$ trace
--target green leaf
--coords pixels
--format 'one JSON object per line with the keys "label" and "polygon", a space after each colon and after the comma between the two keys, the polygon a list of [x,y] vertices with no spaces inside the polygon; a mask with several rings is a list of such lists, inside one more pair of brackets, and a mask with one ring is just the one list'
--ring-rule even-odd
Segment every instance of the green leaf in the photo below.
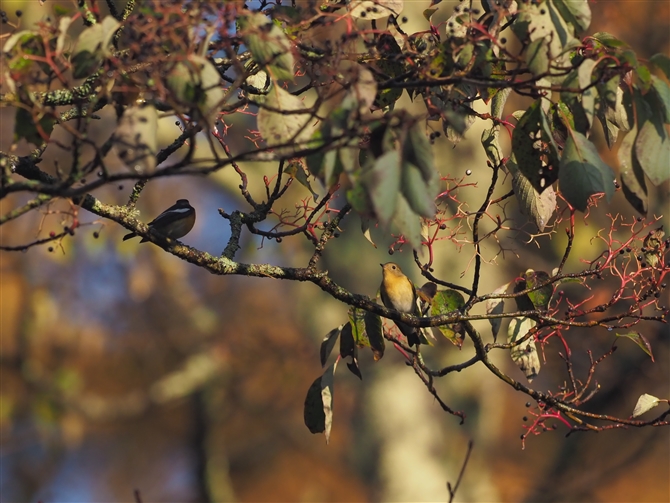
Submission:
{"label": "green leaf", "polygon": [[[494,298],[486,300],[485,306],[486,314],[502,314],[504,310],[505,299],[499,298]],[[502,318],[491,318],[489,321],[491,325],[494,342],[496,341],[498,333],[502,323]],[[510,281],[494,290],[492,294],[498,295],[505,294],[510,285]]]}
{"label": "green leaf", "polygon": [[352,205],[353,209],[363,218],[369,219],[374,217],[374,212],[367,192],[364,186],[356,182],[352,188],[346,192],[347,202]]}
{"label": "green leaf", "polygon": [[640,64],[636,70],[636,74],[639,80],[640,84],[640,88],[646,93],[649,89],[651,85],[651,74],[647,66]]}
{"label": "green leaf", "polygon": [[512,144],[512,149],[520,171],[536,190],[540,193],[555,182],[558,177],[556,160],[557,154],[555,144],[547,123],[546,116],[538,101],[529,107],[519,121],[513,133]]}
{"label": "green leaf", "polygon": [[372,203],[376,215],[381,225],[386,229],[397,210],[397,202],[399,198],[398,192],[400,187],[401,173],[401,159],[398,151],[394,150],[387,152],[380,156],[370,168],[362,173],[360,179],[368,194]]}
{"label": "green leaf", "polygon": [[670,142],[667,131],[664,126],[658,109],[649,121],[645,122],[638,134],[635,143],[635,154],[643,170],[653,184],[657,186],[670,179]]}
{"label": "green leaf", "polygon": [[423,17],[429,22],[433,14],[439,10],[438,8],[428,8],[430,9],[425,9],[422,13]]}
{"label": "green leaf", "polygon": [[362,322],[362,318],[360,324],[354,319],[352,319],[352,311],[350,311],[350,322],[346,324],[341,332],[340,341],[340,355],[343,359],[351,355],[351,362],[347,363],[347,366],[349,370],[362,380],[362,376],[358,364],[358,343],[364,335],[364,328]]}
{"label": "green leaf", "polygon": [[[527,294],[533,305],[537,309],[546,310],[552,295],[553,295],[553,285],[549,284],[533,291]],[[523,276],[528,289],[534,289],[540,285],[546,283],[550,278],[549,274],[544,271],[535,271],[528,269]]]}
{"label": "green leaf", "polygon": [[[539,373],[540,369],[540,362],[535,343],[534,337],[530,337],[529,339],[510,349],[510,354],[513,361],[524,373],[530,383]],[[516,317],[511,319],[508,329],[508,343],[514,343],[522,339],[536,324],[532,319],[524,317]]]}
{"label": "green leaf", "polygon": [[612,35],[608,33],[604,32],[598,32],[590,36],[605,46],[612,48],[627,47],[628,45],[624,42],[618,39]]}
{"label": "green leaf", "polygon": [[24,30],[15,33],[8,37],[3,47],[3,53],[10,57],[7,63],[8,68],[14,72],[21,72],[28,71],[36,61],[34,59],[25,57],[26,55],[33,56],[44,57],[45,53],[43,40],[39,33]]}
{"label": "green leaf", "polygon": [[568,202],[575,208],[585,212],[589,197],[594,194],[604,192],[609,203],[614,191],[614,174],[609,166],[602,161],[595,146],[583,135],[576,131],[571,131],[565,146],[559,172],[559,184],[561,192]]}
{"label": "green leaf", "polygon": [[521,174],[517,165],[512,157],[506,164],[512,175],[512,187],[518,202],[521,213],[527,216],[535,224],[540,232],[544,229],[554,213],[556,206],[556,193],[551,185],[540,194],[536,191],[533,186],[527,178]]}
{"label": "green leaf", "polygon": [[409,203],[414,212],[426,218],[431,218],[435,217],[436,207],[434,200],[437,194],[433,187],[429,187],[426,183],[419,168],[413,164],[406,162],[402,166],[402,181],[401,185],[403,194]]}
{"label": "green leaf", "polygon": [[419,216],[413,212],[409,204],[403,195],[401,194],[397,196],[396,210],[393,216],[393,223],[404,237],[407,242],[416,250],[420,249],[422,244],[421,229],[421,220]]}
{"label": "green leaf", "polygon": [[647,234],[643,242],[644,248],[647,251],[643,251],[646,262],[653,267],[657,267],[659,263],[662,263],[664,245],[663,240],[665,233],[662,226]]}
{"label": "green leaf", "polygon": [[225,93],[221,84],[221,77],[215,67],[206,58],[196,55],[190,55],[187,59],[176,63],[168,73],[166,83],[172,94],[171,98],[180,105],[186,108],[185,113],[194,114],[196,120],[203,120],[211,129],[217,119],[225,97]]}
{"label": "green leaf", "polygon": [[276,79],[294,81],[294,57],[291,50],[292,46],[290,41],[281,28],[261,12],[251,12],[241,17],[239,21],[243,32],[243,40],[248,47],[254,60],[262,67],[267,67],[267,71]]}
{"label": "green leaf", "polygon": [[283,172],[294,178],[302,185],[307,188],[312,195],[315,202],[318,200],[318,194],[313,190],[309,181],[308,176],[305,170],[301,161],[297,160],[289,161],[283,171]]}
{"label": "green leaf", "polygon": [[332,330],[326,335],[321,344],[320,349],[320,359],[322,367],[324,367],[327,361],[327,360],[333,349],[343,328],[343,325],[340,326]]}
{"label": "green leaf", "polygon": [[654,55],[649,59],[651,63],[662,71],[663,71],[666,76],[666,78],[670,79],[670,57],[664,54],[659,53]]}
{"label": "green leaf", "polygon": [[667,402],[667,400],[662,400],[652,395],[646,394],[642,394],[639,398],[636,404],[633,412],[632,417],[638,417],[655,407],[662,402]]}
{"label": "green leaf", "polygon": [[578,78],[579,86],[583,91],[581,97],[581,103],[588,121],[589,128],[592,126],[595,113],[595,107],[597,95],[597,90],[596,86],[591,86],[592,73],[596,65],[596,61],[589,59],[584,59],[578,69]]}
{"label": "green leaf", "polygon": [[353,339],[356,346],[360,348],[365,347],[370,347],[370,341],[369,341],[366,333],[365,318],[365,310],[358,308],[350,308],[348,314],[352,330]]}
{"label": "green leaf", "polygon": [[664,121],[666,124],[670,124],[670,87],[661,79],[655,76],[651,76],[651,81],[652,87],[661,102],[665,112],[664,117]]}
{"label": "green leaf", "polygon": [[[465,301],[461,293],[455,290],[447,289],[438,291],[432,299],[431,312],[431,316],[435,316],[457,312],[461,308],[465,305]],[[447,339],[460,348],[462,345],[465,333],[464,329],[460,323],[444,325],[436,327]]]}
{"label": "green leaf", "polygon": [[25,138],[25,140],[38,146],[45,142],[45,140],[40,133],[40,129],[49,138],[57,121],[51,113],[39,113],[40,117],[36,123],[31,111],[23,107],[17,107],[14,125],[14,143],[18,142],[21,138]]}
{"label": "green leaf", "polygon": [[349,356],[355,356],[356,346],[353,334],[353,327],[351,322],[346,323],[340,333],[340,355],[343,359]]}
{"label": "green leaf", "polygon": [[498,166],[501,164],[503,156],[499,141],[499,133],[500,129],[497,125],[491,128],[482,130],[481,143],[489,160],[494,166]]}
{"label": "green leaf", "polygon": [[305,146],[304,143],[309,141],[312,137],[313,132],[309,124],[312,118],[312,114],[308,112],[300,113],[306,107],[300,98],[291,94],[279,86],[273,85],[267,96],[264,104],[265,108],[260,109],[257,116],[258,129],[268,146],[275,147],[282,145],[287,145],[279,150],[283,155],[288,155]]}
{"label": "green leaf", "polygon": [[433,149],[420,124],[417,122],[410,127],[403,146],[403,156],[404,160],[418,167],[424,180],[428,182],[434,181],[438,175],[434,162],[434,154]]}
{"label": "green leaf", "polygon": [[526,63],[531,73],[535,76],[544,74],[548,71],[550,63],[548,52],[548,44],[547,40],[543,38],[539,38],[529,44],[526,51],[525,58]]}
{"label": "green leaf", "polygon": [[373,357],[376,362],[383,357],[385,349],[385,340],[383,336],[382,320],[380,316],[374,313],[366,312],[364,316],[365,330],[373,353]]}
{"label": "green leaf", "polygon": [[633,100],[630,91],[619,85],[616,90],[615,101],[614,106],[608,104],[605,108],[605,117],[609,122],[613,123],[616,127],[622,131],[629,131],[634,125],[634,117]]}
{"label": "green leaf", "polygon": [[553,2],[565,21],[573,26],[576,33],[580,33],[586,30],[589,26],[591,22],[591,11],[587,0],[553,0]]}
{"label": "green leaf", "polygon": [[80,34],[74,46],[72,53],[71,61],[73,68],[73,76],[78,79],[87,77],[100,69],[104,58],[110,54],[109,45],[110,47],[112,37],[120,25],[118,21],[111,16],[106,16],[103,21],[87,28]]}
{"label": "green leaf", "polygon": [[633,148],[637,133],[637,128],[627,133],[627,134],[620,146],[617,154],[620,166],[620,174],[622,185],[622,190],[624,195],[633,208],[643,215],[647,215],[648,195],[644,174],[635,154]]}
{"label": "green leaf", "polygon": [[[531,300],[527,294],[522,295],[514,297],[515,302],[519,311],[534,311],[536,308]],[[532,270],[529,269],[526,273],[522,274],[515,282],[513,290],[513,293],[517,294],[518,293],[528,289],[528,286],[525,280],[525,274]]]}
{"label": "green leaf", "polygon": [[623,337],[631,339],[634,342],[651,358],[652,362],[654,362],[654,358],[652,352],[651,346],[649,342],[642,334],[638,332],[633,331],[628,333],[622,334],[617,333],[616,336],[619,337]]}
{"label": "green leaf", "polygon": [[334,395],[333,382],[334,374],[337,364],[337,360],[318,378],[312,384],[307,393],[304,406],[304,421],[310,432],[314,434],[324,432],[328,444],[332,425],[333,415],[333,401]]}

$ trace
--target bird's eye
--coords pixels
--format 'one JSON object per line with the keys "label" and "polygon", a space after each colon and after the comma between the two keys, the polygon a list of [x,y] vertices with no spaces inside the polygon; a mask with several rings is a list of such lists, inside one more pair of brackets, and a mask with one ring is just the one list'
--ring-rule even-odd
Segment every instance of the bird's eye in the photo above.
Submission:
{"label": "bird's eye", "polygon": [[392,266],[392,269],[395,270],[396,270],[396,266]]}

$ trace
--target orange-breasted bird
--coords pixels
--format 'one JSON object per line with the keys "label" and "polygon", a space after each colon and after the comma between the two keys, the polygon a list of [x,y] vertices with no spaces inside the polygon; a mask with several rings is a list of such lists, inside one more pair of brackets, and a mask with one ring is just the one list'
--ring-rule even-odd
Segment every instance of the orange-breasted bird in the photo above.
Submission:
{"label": "orange-breasted bird", "polygon": [[[396,263],[390,262],[385,264],[381,264],[383,275],[380,291],[382,302],[385,307],[417,316],[421,317],[417,301],[417,292],[412,282],[402,271]],[[410,347],[416,344],[427,343],[424,335],[419,328],[410,326],[396,320],[395,323],[403,334],[406,336]]]}
{"label": "orange-breasted bird", "polygon": [[[179,199],[175,204],[163,212],[148,224],[149,228],[154,230],[166,237],[172,239],[178,239],[189,233],[195,224],[196,214],[195,209],[192,207],[187,199]],[[123,237],[123,241],[139,236],[135,233],[129,233]],[[146,238],[142,238],[141,243],[148,241]]]}

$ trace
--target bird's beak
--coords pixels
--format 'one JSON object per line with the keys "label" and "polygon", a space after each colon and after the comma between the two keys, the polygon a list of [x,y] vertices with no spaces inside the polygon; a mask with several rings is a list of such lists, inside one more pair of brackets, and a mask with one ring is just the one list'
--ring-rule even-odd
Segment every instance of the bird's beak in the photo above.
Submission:
{"label": "bird's beak", "polygon": [[383,268],[384,265],[380,263],[380,266]]}

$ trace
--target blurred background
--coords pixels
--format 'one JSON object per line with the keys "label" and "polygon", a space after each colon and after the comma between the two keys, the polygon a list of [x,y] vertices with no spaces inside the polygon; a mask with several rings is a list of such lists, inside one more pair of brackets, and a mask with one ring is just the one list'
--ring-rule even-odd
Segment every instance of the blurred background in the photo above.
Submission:
{"label": "blurred background", "polygon": [[[82,211],[78,218],[85,225],[59,245],[31,249],[25,253],[0,252],[0,500],[8,502],[92,502],[133,501],[137,490],[143,502],[265,501],[447,501],[447,482],[455,483],[471,439],[475,446],[455,500],[478,502],[517,501],[670,501],[670,428],[577,433],[565,438],[565,427],[528,438],[523,451],[521,441],[528,397],[512,390],[479,365],[437,381],[438,394],[454,409],[466,411],[466,423],[443,412],[398,353],[388,346],[384,359],[375,363],[368,351],[361,352],[362,383],[341,365],[335,377],[334,423],[329,446],[321,435],[311,435],[303,423],[303,404],[309,384],[322,373],[318,352],[323,335],[346,320],[347,308],[311,285],[250,278],[214,276],[138,240],[122,243],[123,228]],[[597,369],[601,390],[589,404],[590,411],[628,417],[642,392],[668,398],[670,378],[670,339],[667,326],[648,325],[646,335],[654,349],[655,363],[629,340]],[[247,209],[237,191],[238,180],[229,169],[204,179],[157,179],[146,186],[138,207],[147,222],[179,198],[188,198],[198,211],[196,226],[183,242],[218,256],[226,245],[230,230],[216,210]],[[592,32],[607,31],[628,42],[643,57],[670,50],[669,3],[600,1],[593,4]],[[388,261],[388,239],[375,233],[376,250],[361,235],[357,218],[351,218],[328,248],[321,264],[345,288],[374,297],[382,277],[378,263]],[[565,242],[561,231],[551,239],[541,238],[542,249],[510,235],[510,251],[484,267],[482,290],[491,291],[529,267],[550,271],[560,259]],[[473,186],[460,190],[459,199],[473,208],[479,206],[489,175],[479,141],[482,125],[476,125],[457,146],[436,142],[436,158],[443,174],[459,179],[470,168]],[[0,227],[0,240],[4,246],[24,244],[61,227],[74,209],[64,203],[51,205]],[[248,238],[237,259],[303,267],[311,254],[308,244],[299,237],[277,243]],[[599,242],[588,239],[610,222],[605,214],[619,212],[629,220],[634,214],[619,192],[608,208],[602,204],[587,227],[580,222],[579,242],[567,270],[581,270],[580,258],[596,257]],[[446,241],[439,247],[435,275],[469,286],[471,249]],[[596,356],[609,350],[613,337],[605,332],[568,332],[578,374],[585,377],[588,347]],[[553,390],[567,379],[556,341],[546,347],[546,360],[532,387]],[[474,354],[470,343],[459,350],[444,339],[423,353],[434,367],[465,361]],[[25,28],[48,14],[56,2],[1,1],[12,22],[17,9],[24,10],[20,23]],[[9,151],[13,140],[13,108],[0,108],[0,150]],[[126,204],[132,183],[97,190],[94,195],[107,203]],[[668,185],[650,189],[650,215],[668,213]],[[102,110],[90,137],[103,139],[114,123],[113,110]],[[420,13],[429,2],[406,2],[405,12],[416,11],[408,30],[422,30]],[[160,121],[160,135],[165,145],[178,133],[173,117]],[[310,195],[304,187],[293,183],[287,195],[287,208]],[[415,281],[421,280],[408,252],[393,255]],[[243,142],[251,123],[232,122],[229,140]],[[257,164],[244,166],[252,180],[274,172],[274,166]],[[518,380],[524,377],[501,352],[493,360]],[[29,198],[22,196],[0,200],[2,214]],[[51,170],[60,154],[50,147],[41,166]],[[618,162],[598,138],[603,157],[615,168]],[[526,102],[510,100],[507,113],[526,107]],[[414,107],[404,95],[398,106]],[[485,336],[491,332],[484,323],[477,325]],[[261,185],[250,188],[262,200]],[[497,249],[484,250],[490,260]],[[445,18],[452,8],[441,8]]]}

